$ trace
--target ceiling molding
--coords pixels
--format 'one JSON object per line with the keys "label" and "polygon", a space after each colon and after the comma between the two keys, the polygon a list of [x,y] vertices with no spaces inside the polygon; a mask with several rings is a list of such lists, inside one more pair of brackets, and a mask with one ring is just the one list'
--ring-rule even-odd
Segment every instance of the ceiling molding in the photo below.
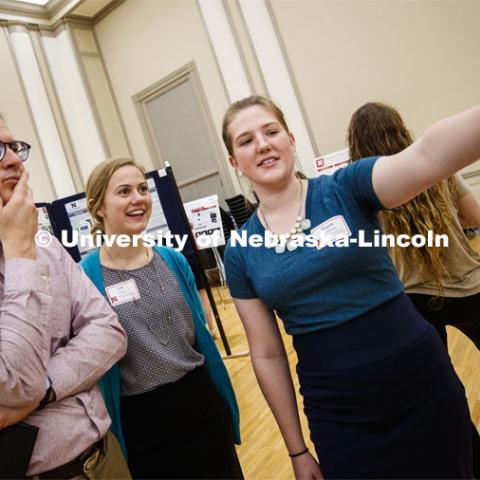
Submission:
{"label": "ceiling molding", "polygon": [[126,0],[104,0],[108,3],[101,5],[105,2],[99,2],[97,9],[92,1],[85,10],[88,0],[50,0],[45,6],[19,2],[12,0],[0,0],[0,20],[5,21],[9,24],[36,24],[43,30],[58,27],[59,21],[69,18],[91,24],[95,24]]}
{"label": "ceiling molding", "polygon": [[64,20],[63,20],[65,24],[77,27],[87,27],[90,29],[92,26],[92,20],[87,18],[86,17],[77,15],[69,14],[70,15],[66,16]]}
{"label": "ceiling molding", "polygon": [[52,18],[64,7],[69,3],[69,0],[51,0],[46,4],[50,18]]}
{"label": "ceiling molding", "polygon": [[48,20],[49,16],[47,11],[46,6],[37,5],[22,3],[11,0],[0,0],[0,14],[3,18],[3,14],[12,15],[16,17],[27,17],[30,19],[39,19]]}
{"label": "ceiling molding", "polygon": [[96,14],[91,21],[95,24],[97,23],[108,15],[120,5],[126,1],[124,0],[114,0],[98,12]]}

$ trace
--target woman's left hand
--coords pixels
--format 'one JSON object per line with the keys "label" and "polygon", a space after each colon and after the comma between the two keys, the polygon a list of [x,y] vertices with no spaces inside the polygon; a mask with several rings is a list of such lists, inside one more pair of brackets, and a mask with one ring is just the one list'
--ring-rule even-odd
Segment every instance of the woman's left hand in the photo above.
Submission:
{"label": "woman's left hand", "polygon": [[323,476],[318,463],[315,459],[310,453],[309,451],[304,454],[291,459],[295,477],[296,480],[310,480],[315,479],[324,480]]}

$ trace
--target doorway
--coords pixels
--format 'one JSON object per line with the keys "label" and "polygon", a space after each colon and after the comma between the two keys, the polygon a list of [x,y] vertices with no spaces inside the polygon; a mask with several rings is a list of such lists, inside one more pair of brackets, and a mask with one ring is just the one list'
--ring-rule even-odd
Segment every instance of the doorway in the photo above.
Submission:
{"label": "doorway", "polygon": [[147,138],[148,145],[157,168],[163,168],[166,161],[172,166],[183,202],[187,202],[214,194],[218,195],[220,203],[224,205],[224,199],[232,195],[233,189],[230,183],[223,156],[194,62],[192,62],[138,94],[134,98]]}

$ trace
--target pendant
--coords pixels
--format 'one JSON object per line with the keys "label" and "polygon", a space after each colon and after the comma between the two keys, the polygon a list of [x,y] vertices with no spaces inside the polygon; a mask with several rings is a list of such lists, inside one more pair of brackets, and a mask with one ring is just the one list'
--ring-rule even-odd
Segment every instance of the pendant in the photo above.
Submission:
{"label": "pendant", "polygon": [[[265,248],[270,249],[275,248],[276,244],[272,242],[266,242],[265,240],[264,244]],[[274,233],[269,230],[266,230],[265,233],[265,237],[267,236],[267,232],[269,237],[276,236]],[[277,240],[278,242],[278,238],[277,236]]]}
{"label": "pendant", "polygon": [[308,219],[302,219],[300,227],[303,231],[309,229],[311,226],[311,221]]}
{"label": "pendant", "polygon": [[298,246],[298,243],[295,241],[289,241],[286,246],[288,251],[291,251],[289,252],[296,250]]}
{"label": "pendant", "polygon": [[[286,251],[292,252],[292,251],[296,250],[299,246],[303,246],[306,238],[304,231],[311,227],[311,221],[302,217],[297,217],[297,221],[294,228],[287,234],[282,236],[277,239],[277,242],[274,246],[270,243],[265,245],[267,249],[274,248],[276,254],[282,254]],[[273,232],[267,231],[271,234]]]}

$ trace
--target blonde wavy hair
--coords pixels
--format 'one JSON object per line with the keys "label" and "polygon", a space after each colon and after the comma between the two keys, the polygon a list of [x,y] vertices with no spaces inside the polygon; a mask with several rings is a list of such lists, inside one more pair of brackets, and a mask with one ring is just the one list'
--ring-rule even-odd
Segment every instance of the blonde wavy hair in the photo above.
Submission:
{"label": "blonde wavy hair", "polygon": [[105,233],[104,220],[99,214],[99,211],[103,205],[106,191],[110,180],[113,174],[119,169],[125,166],[133,166],[139,169],[145,177],[145,168],[134,160],[129,158],[118,158],[120,159],[109,160],[99,163],[92,171],[87,181],[86,190],[87,203],[89,211],[94,220],[94,224],[92,225],[91,232],[94,236]]}
{"label": "blonde wavy hair", "polygon": [[[400,115],[396,109],[383,103],[372,102],[362,106],[353,114],[348,128],[347,137],[352,162],[369,156],[384,155],[393,155],[407,148],[413,141],[411,134],[407,129]],[[452,177],[434,185],[408,202],[396,208],[380,212],[380,220],[385,233],[397,235],[404,234],[411,236],[418,234],[427,235],[429,230],[439,233],[447,232],[448,228],[452,226],[455,221],[449,205],[453,204],[457,209],[456,201],[457,193],[454,182]],[[442,258],[446,252],[446,247],[425,247],[419,248],[389,248],[389,252],[396,266],[403,264],[410,268],[419,269],[432,278],[437,290],[439,298],[443,296],[442,277],[450,275],[443,265]]]}

